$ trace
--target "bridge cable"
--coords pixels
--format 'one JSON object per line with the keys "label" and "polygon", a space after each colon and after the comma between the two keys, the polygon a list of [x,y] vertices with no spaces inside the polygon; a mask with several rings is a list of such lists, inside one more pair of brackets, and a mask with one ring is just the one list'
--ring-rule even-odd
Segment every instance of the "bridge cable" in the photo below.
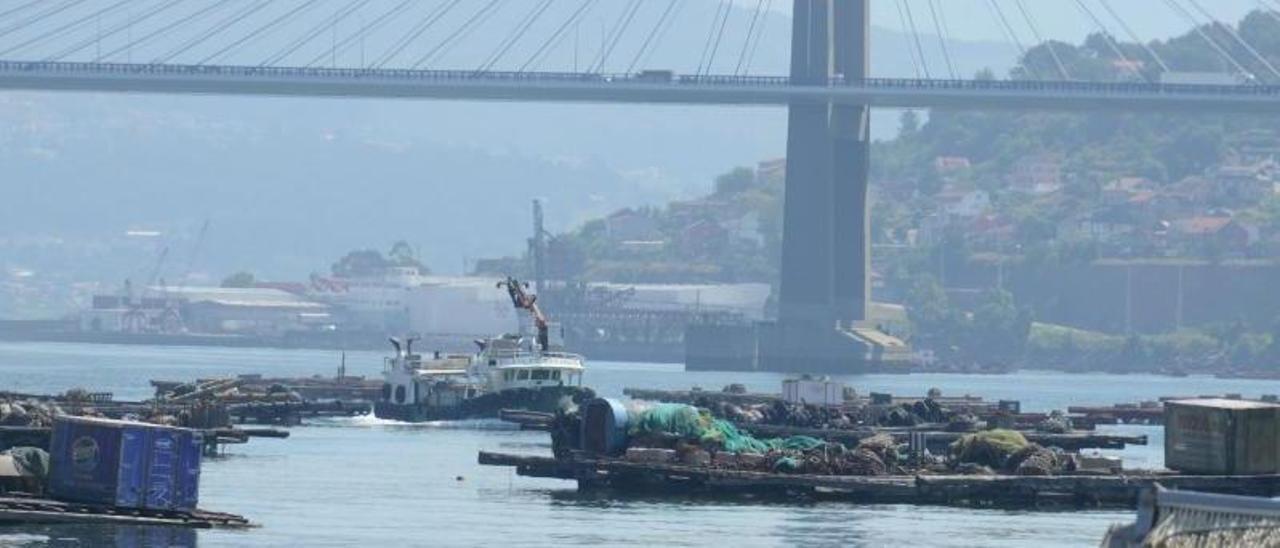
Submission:
{"label": "bridge cable", "polygon": [[932,79],[931,73],[926,56],[923,49],[919,31],[918,31],[910,5],[910,0],[902,0],[902,6],[906,15],[907,20],[910,26],[911,34],[916,50],[917,50],[926,79]]}
{"label": "bridge cable", "polygon": [[412,27],[409,32],[398,40],[380,57],[372,64],[372,68],[381,68],[400,54],[411,44],[457,6],[462,0],[449,0],[449,1],[438,4],[426,14],[424,18]]}
{"label": "bridge cable", "polygon": [[203,65],[239,48],[250,41],[269,33],[280,27],[280,24],[287,20],[292,20],[303,12],[320,5],[320,0],[308,0],[295,8],[280,15],[266,24],[261,26],[235,41],[227,45],[196,63],[198,65]]}
{"label": "bridge cable", "polygon": [[258,66],[262,67],[274,65],[287,58],[326,31],[332,29],[336,23],[368,4],[369,0],[362,0],[355,3],[345,5],[337,10],[332,18],[326,17],[315,25],[300,37],[264,60]]}
{"label": "bridge cable", "polygon": [[1189,4],[1207,18],[1212,21],[1214,25],[1222,28],[1241,46],[1256,60],[1262,64],[1273,76],[1280,77],[1280,71],[1270,62],[1255,48],[1246,41],[1235,29],[1233,25],[1219,21],[1206,10],[1202,6],[1197,0],[1186,0]]}
{"label": "bridge cable", "polygon": [[443,39],[440,43],[423,55],[412,65],[412,69],[417,69],[443,52],[448,51],[456,41],[463,38],[492,12],[501,0],[491,0],[476,12],[452,33]]}
{"label": "bridge cable", "polygon": [[57,5],[52,8],[28,17],[10,26],[0,30],[0,37],[6,36],[16,31],[29,28],[33,25],[38,23],[69,9],[85,2],[87,0],[71,0],[65,3]]}
{"label": "bridge cable", "polygon": [[953,80],[958,80],[959,76],[950,53],[948,44],[949,38],[948,34],[944,30],[935,0],[927,0],[927,2],[938,39],[939,47],[943,54],[944,60],[950,76]]}
{"label": "bridge cable", "polygon": [[251,4],[244,9],[231,15],[211,28],[191,39],[164,55],[153,60],[152,64],[164,64],[177,57],[193,49],[257,12],[271,4],[270,0],[264,0],[255,4]]}
{"label": "bridge cable", "polygon": [[371,21],[362,25],[357,31],[347,36],[342,40],[334,44],[333,51],[327,53],[323,52],[303,66],[312,67],[322,62],[326,56],[330,57],[343,54],[357,42],[367,37],[371,32],[380,28],[389,22],[391,18],[397,16],[407,10],[416,0],[404,0],[388,11],[375,18]]}
{"label": "bridge cable", "polygon": [[43,33],[0,51],[0,57],[6,57],[10,54],[46,40],[50,38],[58,36],[92,21],[105,13],[127,4],[130,0],[122,0],[61,25],[53,29],[48,30]]}
{"label": "bridge cable", "polygon": [[756,6],[752,15],[742,47],[738,57],[738,61],[735,67],[734,73],[735,77],[741,74],[741,70],[747,55],[764,7],[765,0],[757,0]]}
{"label": "bridge cable", "polygon": [[728,7],[724,12],[720,26],[719,32],[717,33],[715,41],[707,61],[706,72],[708,76],[711,72],[716,58],[721,45],[728,22],[732,12],[736,7],[733,0],[729,0]]}
{"label": "bridge cable", "polygon": [[1224,58],[1242,75],[1250,75],[1249,71],[1238,61],[1222,46],[1208,34],[1190,12],[1184,9],[1181,5],[1176,3],[1172,0],[1165,0],[1165,3],[1182,14],[1184,18],[1192,25],[1194,31],[1220,55]]}
{"label": "bridge cable", "polygon": [[1039,74],[1028,62],[1028,51],[1021,39],[1017,34],[1002,10],[996,0],[988,0],[988,6],[990,7],[1008,38],[1010,38],[1020,53],[1020,63],[1033,79],[1038,80],[1044,80]]}
{"label": "bridge cable", "polygon": [[1121,62],[1122,61],[1127,70],[1141,79],[1151,82],[1150,78],[1136,67],[1132,60],[1124,53],[1118,42],[1103,21],[1081,0],[1074,0],[1079,10],[1083,12],[1096,26],[1103,40]]}
{"label": "bridge cable", "polygon": [[733,10],[736,8],[734,0],[728,0],[728,6],[724,11],[719,30],[717,34],[712,48],[708,57],[705,71],[705,75],[709,75],[713,69],[714,63],[721,45],[728,22]]}
{"label": "bridge cable", "polygon": [[588,72],[595,73],[603,72],[605,65],[615,49],[629,28],[639,10],[643,4],[638,0],[631,0],[623,9],[613,27],[607,36],[595,63],[592,64]]}
{"label": "bridge cable", "polygon": [[104,54],[99,54],[92,62],[99,63],[115,55],[148,42],[155,38],[169,33],[178,28],[198,20],[224,6],[230,5],[231,0],[221,0],[217,2],[209,4],[192,14],[176,19],[165,25],[139,38],[135,39]]}
{"label": "bridge cable", "polygon": [[535,5],[534,9],[527,14],[508,37],[488,59],[478,68],[477,72],[488,72],[521,40],[552,4],[553,0],[544,0],[539,4]]}
{"label": "bridge cable", "polygon": [[671,0],[660,16],[658,21],[642,43],[626,70],[627,73],[633,73],[641,60],[647,56],[650,46],[654,44],[659,35],[664,34],[663,30],[669,28],[668,23],[675,12],[677,7],[682,4],[680,0]]}
{"label": "bridge cable", "polygon": [[1054,45],[1054,41],[1044,39],[1025,6],[1023,0],[1014,0],[1016,6],[1023,16],[1036,40],[1047,48],[1059,72],[1063,79],[1068,81],[1072,79],[1071,75],[1063,62]]}
{"label": "bridge cable", "polygon": [[917,59],[917,52],[912,46],[905,14],[902,7],[901,0],[895,0],[895,6],[897,9],[904,39],[907,43],[906,50],[914,71],[916,78],[919,79],[923,78],[919,62]]}
{"label": "bridge cable", "polygon": [[[689,2],[677,2],[674,11],[660,27],[656,36],[653,40],[653,45],[643,52],[642,56],[638,58],[639,62],[634,66],[644,66],[649,64],[650,60],[659,48],[659,44],[664,43],[666,37],[679,19],[680,15]],[[635,68],[633,67],[627,71],[630,72]]]}
{"label": "bridge cable", "polygon": [[186,0],[171,0],[166,3],[161,3],[152,9],[135,18],[125,20],[96,35],[84,39],[45,58],[45,62],[52,62],[59,61],[83,50],[96,43],[100,43],[103,38],[108,38],[117,34],[132,26],[142,22],[184,2]]}
{"label": "bridge cable", "polygon": [[1159,54],[1146,42],[1142,40],[1128,23],[1113,9],[1108,0],[1098,0],[1102,6],[1134,42],[1140,45],[1164,72],[1169,72],[1170,68]]}
{"label": "bridge cable", "polygon": [[698,65],[695,74],[700,75],[703,73],[704,67],[713,42],[717,33],[717,29],[723,19],[722,14],[725,11],[732,0],[721,0],[718,4],[712,19],[712,24],[707,36],[702,52],[700,55]]}
{"label": "bridge cable", "polygon": [[[743,74],[750,74],[750,69],[767,28],[767,24],[764,24],[759,27],[752,45],[746,62],[743,68]],[[774,0],[766,0],[766,6],[764,11],[767,23],[767,17],[771,11]]]}
{"label": "bridge cable", "polygon": [[28,2],[7,10],[0,12],[0,20],[11,15],[25,10],[28,8],[38,4],[44,3],[48,0],[32,0]]}
{"label": "bridge cable", "polygon": [[598,0],[583,0],[582,4],[543,42],[517,70],[517,72],[524,72],[531,67],[535,67],[567,37],[569,29],[575,27],[589,11],[597,5]]}

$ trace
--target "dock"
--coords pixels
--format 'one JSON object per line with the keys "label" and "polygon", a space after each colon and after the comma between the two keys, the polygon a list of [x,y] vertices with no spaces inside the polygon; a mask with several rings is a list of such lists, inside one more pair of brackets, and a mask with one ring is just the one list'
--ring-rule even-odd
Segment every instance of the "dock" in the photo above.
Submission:
{"label": "dock", "polygon": [[123,508],[61,501],[32,496],[7,495],[0,498],[0,523],[19,524],[100,524],[181,527],[206,529],[211,528],[245,528],[253,526],[246,518],[238,515],[200,510],[182,511],[167,511]]}
{"label": "dock", "polygon": [[1280,475],[1248,476],[1201,476],[1154,472],[1128,475],[991,476],[965,475],[853,476],[798,475],[736,470],[679,464],[634,462],[619,459],[578,456],[562,459],[550,457],[481,452],[478,458],[480,465],[513,467],[520,476],[577,481],[580,490],[605,489],[650,494],[698,494],[714,496],[750,495],[835,500],[869,504],[899,504],[1014,507],[1133,508],[1140,493],[1158,483],[1168,488],[1226,494],[1272,497],[1280,493]]}

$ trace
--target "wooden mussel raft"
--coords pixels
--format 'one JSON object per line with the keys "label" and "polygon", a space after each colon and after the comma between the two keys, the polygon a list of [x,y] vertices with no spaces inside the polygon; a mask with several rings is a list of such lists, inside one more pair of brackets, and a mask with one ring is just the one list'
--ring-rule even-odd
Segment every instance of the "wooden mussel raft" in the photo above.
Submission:
{"label": "wooden mussel raft", "polygon": [[1280,476],[1196,476],[1151,474],[1143,475],[993,476],[947,475],[844,476],[793,474],[733,470],[673,463],[641,463],[619,458],[594,457],[578,454],[570,459],[481,452],[478,460],[481,465],[514,467],[520,476],[578,481],[579,489],[609,488],[628,491],[669,493],[678,492],[717,495],[798,496],[872,504],[921,504],[977,506],[1026,506],[1133,507],[1141,491],[1158,483],[1171,488],[1230,494],[1272,497],[1280,493]]}
{"label": "wooden mussel raft", "polygon": [[53,419],[51,441],[46,447],[19,447],[0,453],[0,523],[41,524],[98,524],[200,528],[250,526],[248,520],[237,515],[198,509],[201,460],[205,434],[195,430],[129,421],[59,415]]}
{"label": "wooden mussel raft", "polygon": [[17,494],[0,497],[0,523],[21,524],[95,524],[207,528],[251,528],[251,524],[245,517],[233,514],[196,510],[185,511],[177,510],[164,511],[140,509],[124,509],[111,506],[60,501],[30,495]]}
{"label": "wooden mussel raft", "polygon": [[49,449],[51,428],[56,416],[68,416],[122,419],[152,424],[187,428],[201,432],[206,455],[216,455],[225,445],[246,443],[253,437],[288,438],[288,431],[263,429],[239,429],[232,425],[227,405],[209,399],[209,391],[198,397],[184,399],[180,401],[156,400],[137,402],[115,400],[110,393],[90,393],[78,388],[59,395],[44,395],[0,393],[0,451],[15,447],[29,446]]}
{"label": "wooden mussel raft", "polygon": [[[921,397],[903,398],[874,393],[865,398],[856,396],[839,382],[803,379],[786,381],[783,395],[751,394],[733,385],[720,392],[635,390],[626,391],[633,399],[692,405],[708,410],[713,417],[729,421],[738,428],[761,437],[776,438],[808,436],[849,445],[879,433],[887,433],[903,444],[914,434],[920,434],[934,453],[940,453],[965,434],[992,428],[1016,430],[1033,443],[1074,451],[1085,449],[1121,449],[1128,445],[1146,445],[1146,436],[1095,432],[1092,428],[1076,428],[1076,416],[1065,413],[1023,413],[1018,401],[988,402],[974,396],[944,397],[936,389]],[[796,393],[795,385],[806,382],[818,391],[809,397],[824,401],[815,404]]]}
{"label": "wooden mussel raft", "polygon": [[151,380],[156,393],[156,401],[170,403],[205,401],[217,403],[225,408],[229,421],[244,424],[298,425],[305,418],[354,416],[368,413],[381,392],[382,383],[360,377],[347,376],[342,368],[337,377],[270,378],[259,375],[243,375],[233,378],[201,379],[191,383]]}
{"label": "wooden mussel raft", "polygon": [[[1209,475],[1168,471],[1123,471],[1118,458],[1076,454],[1053,443],[1079,442],[1078,435],[1044,433],[1035,439],[1016,431],[1000,429],[966,433],[927,432],[909,429],[847,430],[843,443],[831,441],[830,432],[787,429],[771,432],[785,437],[765,437],[765,432],[742,429],[704,409],[678,404],[649,404],[599,399],[585,403],[577,413],[558,413],[553,416],[513,414],[509,418],[524,425],[551,431],[553,456],[514,455],[484,452],[479,455],[480,464],[514,467],[519,475],[577,481],[580,489],[603,488],[631,492],[774,495],[825,498],[871,503],[1108,507],[1132,507],[1140,491],[1156,482],[1174,488],[1259,496],[1280,495],[1280,477],[1276,474]],[[929,442],[931,435],[940,435],[945,444]],[[1142,442],[1146,439],[1119,439],[1123,442]],[[803,434],[824,434],[826,439]]]}

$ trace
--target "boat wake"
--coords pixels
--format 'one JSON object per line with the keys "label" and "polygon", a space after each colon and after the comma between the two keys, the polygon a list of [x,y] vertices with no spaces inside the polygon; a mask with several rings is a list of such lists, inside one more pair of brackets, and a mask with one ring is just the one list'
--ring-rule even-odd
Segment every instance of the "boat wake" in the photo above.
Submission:
{"label": "boat wake", "polygon": [[445,420],[414,423],[378,418],[371,413],[350,417],[336,417],[327,421],[330,425],[360,428],[379,428],[457,430],[488,430],[501,431],[518,430],[520,426],[494,418],[490,419]]}

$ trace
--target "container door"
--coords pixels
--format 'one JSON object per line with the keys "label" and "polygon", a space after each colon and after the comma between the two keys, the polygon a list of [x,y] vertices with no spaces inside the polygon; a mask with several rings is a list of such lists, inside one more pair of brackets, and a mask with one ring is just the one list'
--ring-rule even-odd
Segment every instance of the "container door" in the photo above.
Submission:
{"label": "container door", "polygon": [[175,499],[176,509],[185,510],[194,510],[198,505],[199,482],[202,454],[202,434],[194,431],[183,431],[181,437],[180,453],[181,465],[177,478],[179,494]]}
{"label": "container door", "polygon": [[178,494],[175,479],[179,474],[182,467],[179,456],[181,450],[185,450],[185,446],[180,446],[180,431],[164,429],[153,429],[151,433],[150,451],[146,475],[146,496],[145,507],[152,509],[174,509]]}
{"label": "container door", "polygon": [[50,494],[60,499],[111,505],[117,504],[119,464],[119,450],[121,442],[121,433],[119,427],[85,423],[78,421],[60,418],[55,421],[51,443],[51,465],[49,485]]}
{"label": "container door", "polygon": [[145,456],[148,444],[148,429],[142,427],[131,426],[122,428],[120,436],[119,457],[117,471],[116,495],[115,505],[122,507],[135,508],[141,508],[145,506],[145,486],[146,460]]}

